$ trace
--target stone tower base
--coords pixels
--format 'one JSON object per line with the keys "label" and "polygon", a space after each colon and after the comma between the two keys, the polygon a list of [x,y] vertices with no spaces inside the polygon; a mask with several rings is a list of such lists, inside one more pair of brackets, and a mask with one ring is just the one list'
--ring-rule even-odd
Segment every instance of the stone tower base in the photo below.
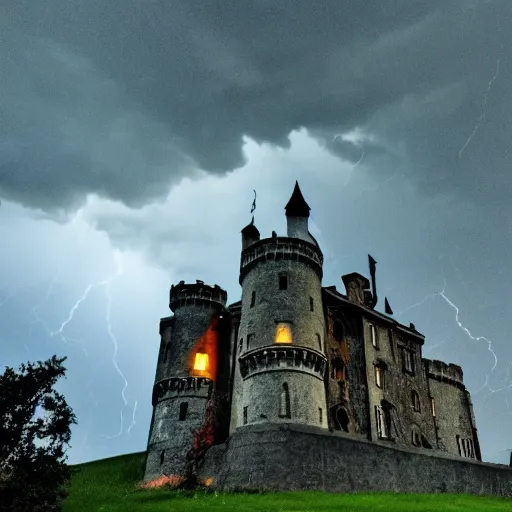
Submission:
{"label": "stone tower base", "polygon": [[512,468],[502,465],[466,460],[437,452],[401,449],[354,438],[349,434],[325,431],[319,428],[294,425],[266,425],[240,427],[225,444],[214,446],[208,452],[201,473],[202,478],[213,477],[212,489],[231,490],[237,488],[289,491],[296,490],[322,490],[332,492],[384,491],[421,493],[460,493],[512,497]]}

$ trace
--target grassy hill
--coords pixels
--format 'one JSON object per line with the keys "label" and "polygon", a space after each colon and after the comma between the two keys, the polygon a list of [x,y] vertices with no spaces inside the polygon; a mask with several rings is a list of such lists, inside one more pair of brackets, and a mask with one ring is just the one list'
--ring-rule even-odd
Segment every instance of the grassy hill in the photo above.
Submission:
{"label": "grassy hill", "polygon": [[64,505],[64,512],[158,512],[162,511],[185,512],[201,511],[208,512],[328,512],[332,511],[361,512],[437,512],[441,511],[458,512],[501,512],[512,511],[512,499],[440,494],[434,495],[394,494],[390,493],[332,494],[312,492],[250,494],[207,493],[203,492],[187,493],[163,489],[137,489],[136,484],[142,480],[144,453],[135,453],[74,466],[78,471],[71,481],[70,494]]}

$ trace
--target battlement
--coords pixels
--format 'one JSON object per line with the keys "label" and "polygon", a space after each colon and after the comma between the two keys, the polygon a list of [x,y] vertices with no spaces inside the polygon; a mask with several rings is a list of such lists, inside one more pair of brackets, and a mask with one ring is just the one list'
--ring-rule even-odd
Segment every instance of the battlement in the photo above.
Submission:
{"label": "battlement", "polygon": [[247,273],[260,262],[285,260],[302,262],[307,264],[316,272],[320,279],[322,278],[323,255],[320,248],[311,243],[297,238],[281,237],[265,238],[257,242],[242,251],[240,269],[240,277],[239,282],[242,283]]}
{"label": "battlement", "polygon": [[310,374],[322,380],[324,375],[327,362],[325,356],[318,351],[307,348],[294,347],[290,346],[284,347],[269,346],[255,349],[245,353],[239,358],[241,375],[244,379],[255,374],[269,371],[286,369],[291,371],[295,370]]}
{"label": "battlement", "polygon": [[423,360],[427,373],[427,377],[456,385],[456,386],[464,388],[463,377],[463,371],[460,366],[453,364],[448,364],[442,361],[423,358]]}
{"label": "battlement", "polygon": [[197,280],[195,284],[187,284],[183,281],[180,281],[178,285],[171,285],[169,307],[174,313],[176,309],[185,305],[212,303],[215,303],[222,307],[224,307],[227,301],[227,292],[217,285],[211,286],[204,284],[203,281]]}
{"label": "battlement", "polygon": [[209,379],[201,377],[174,377],[161,380],[154,385],[152,402],[153,406],[159,401],[166,399],[189,396],[209,398],[213,385],[213,381]]}

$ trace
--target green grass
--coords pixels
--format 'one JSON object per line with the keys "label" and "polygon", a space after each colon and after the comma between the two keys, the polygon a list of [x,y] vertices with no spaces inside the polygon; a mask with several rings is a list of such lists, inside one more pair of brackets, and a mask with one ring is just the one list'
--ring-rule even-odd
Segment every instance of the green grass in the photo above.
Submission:
{"label": "green grass", "polygon": [[443,494],[431,495],[382,493],[332,494],[320,492],[308,492],[249,494],[207,493],[203,492],[187,493],[163,489],[140,490],[135,485],[142,479],[144,455],[139,453],[111,458],[75,466],[80,471],[72,477],[69,496],[64,505],[64,512],[193,512],[197,511],[212,512],[326,512],[334,511],[347,512],[437,512],[441,511],[458,512],[501,512],[512,511],[512,500],[488,497]]}

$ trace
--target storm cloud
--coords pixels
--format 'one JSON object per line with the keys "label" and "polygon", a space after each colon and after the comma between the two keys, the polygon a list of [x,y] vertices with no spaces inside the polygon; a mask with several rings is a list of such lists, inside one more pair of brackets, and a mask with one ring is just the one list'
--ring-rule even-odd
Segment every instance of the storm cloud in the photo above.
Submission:
{"label": "storm cloud", "polygon": [[[213,173],[226,173],[244,165],[243,137],[289,148],[289,133],[304,127],[333,153],[355,163],[363,153],[371,172],[390,177],[398,172],[412,178],[421,192],[462,194],[475,199],[491,196],[503,205],[511,189],[510,156],[507,146],[512,134],[510,80],[507,51],[512,46],[511,3],[504,1],[372,1],[368,2],[328,1],[316,4],[306,1],[143,2],[132,0],[104,2],[22,1],[1,7],[4,51],[0,58],[1,94],[0,196],[47,211],[77,207],[90,192],[136,207],[165,196],[174,182],[201,169]],[[336,136],[358,129],[367,137],[359,147]],[[486,180],[477,179],[485,168]]]}

